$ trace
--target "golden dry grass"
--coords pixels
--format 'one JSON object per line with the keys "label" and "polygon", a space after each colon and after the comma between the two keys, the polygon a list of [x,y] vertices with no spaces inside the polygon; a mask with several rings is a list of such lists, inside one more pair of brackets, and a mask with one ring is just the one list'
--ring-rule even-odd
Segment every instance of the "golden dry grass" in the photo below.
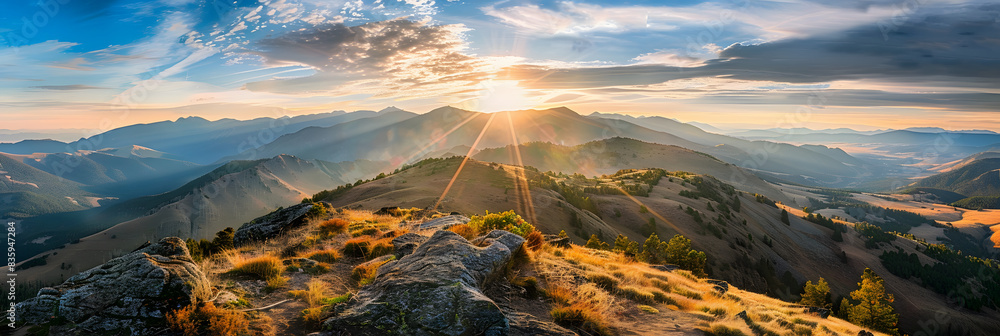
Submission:
{"label": "golden dry grass", "polygon": [[233,268],[229,272],[240,274],[255,276],[263,280],[266,280],[280,275],[282,271],[282,263],[280,259],[270,255],[248,256],[238,252],[230,250],[222,252],[224,257]]}

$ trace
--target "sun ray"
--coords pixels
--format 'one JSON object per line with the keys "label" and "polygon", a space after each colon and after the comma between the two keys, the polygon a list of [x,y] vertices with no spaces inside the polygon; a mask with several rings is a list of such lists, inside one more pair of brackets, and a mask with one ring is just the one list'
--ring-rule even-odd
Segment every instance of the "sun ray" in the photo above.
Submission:
{"label": "sun ray", "polygon": [[470,122],[474,119],[480,116],[480,114],[473,114],[437,138],[433,140],[423,147],[415,152],[404,160],[400,162],[399,166],[404,165],[423,153],[427,149],[441,141],[454,132],[466,124]]}
{"label": "sun ray", "polygon": [[[530,187],[527,182],[527,177],[519,147],[519,141],[517,138],[511,114],[508,110],[506,113],[516,163],[522,169],[518,170],[515,170],[515,194],[521,197],[525,212],[531,222],[537,223],[537,219],[535,213],[533,203],[530,192]],[[519,177],[516,172],[521,172]]]}
{"label": "sun ray", "polygon": [[437,210],[444,198],[448,193],[467,162],[477,147],[479,143],[485,134],[488,130],[494,120],[495,114],[491,114],[489,119],[477,138],[472,145],[467,155],[463,159],[455,173],[447,185],[442,194],[437,201],[432,209],[433,210]]}

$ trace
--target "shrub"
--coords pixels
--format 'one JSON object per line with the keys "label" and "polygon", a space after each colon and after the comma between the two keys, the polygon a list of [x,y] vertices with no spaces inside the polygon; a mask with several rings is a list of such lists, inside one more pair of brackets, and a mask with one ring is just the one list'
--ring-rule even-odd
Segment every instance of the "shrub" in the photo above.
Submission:
{"label": "shrub", "polygon": [[213,303],[208,302],[201,305],[192,304],[166,314],[167,325],[173,331],[185,336],[210,335],[251,335],[247,313],[215,307]]}
{"label": "shrub", "polygon": [[589,334],[604,335],[611,335],[602,318],[593,308],[585,304],[579,303],[566,307],[558,307],[551,310],[550,314],[554,322],[565,327],[579,330]]}
{"label": "shrub", "polygon": [[619,282],[616,278],[605,274],[595,273],[590,273],[586,275],[587,279],[592,282],[596,285],[606,290],[611,291],[615,289]]}
{"label": "shrub", "polygon": [[634,286],[622,286],[617,290],[622,296],[638,303],[647,304],[652,304],[655,302],[654,295],[650,292]]}
{"label": "shrub", "polygon": [[569,305],[573,301],[574,293],[568,288],[552,284],[550,284],[543,294],[550,299],[557,305]]}
{"label": "shrub", "polygon": [[336,249],[327,249],[318,251],[308,254],[308,258],[319,262],[330,263],[336,262],[336,260],[340,258],[339,254],[337,253]]}
{"label": "shrub", "polygon": [[277,257],[265,255],[243,260],[241,257],[236,257],[236,260],[231,260],[234,266],[234,268],[229,272],[240,274],[255,276],[263,280],[266,280],[280,275],[282,271],[282,263]]}
{"label": "shrub", "polygon": [[544,238],[540,232],[536,230],[531,232],[526,239],[526,244],[528,248],[534,251],[539,250],[542,246],[544,242]]}
{"label": "shrub", "polygon": [[323,222],[318,225],[320,232],[324,237],[328,237],[336,235],[347,231],[349,225],[349,221],[339,218],[334,218]]}
{"label": "shrub", "polygon": [[447,230],[458,234],[466,239],[471,241],[477,237],[475,230],[470,226],[466,224],[458,224],[460,225],[455,225],[448,228]]}
{"label": "shrub", "polygon": [[485,234],[494,230],[504,230],[526,237],[535,230],[534,226],[524,220],[513,211],[508,211],[500,213],[494,213],[492,214],[487,211],[485,215],[481,216],[473,216],[468,224],[479,234]]}
{"label": "shrub", "polygon": [[356,238],[353,238],[345,242],[343,250],[344,254],[351,257],[364,257],[368,256],[371,252],[371,248],[372,242],[370,237],[360,237]]}

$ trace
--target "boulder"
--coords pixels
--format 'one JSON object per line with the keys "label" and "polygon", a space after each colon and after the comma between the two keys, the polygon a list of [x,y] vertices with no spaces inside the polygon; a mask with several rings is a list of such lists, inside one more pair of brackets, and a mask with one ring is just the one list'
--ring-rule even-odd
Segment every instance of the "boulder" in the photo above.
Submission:
{"label": "boulder", "polygon": [[522,247],[524,239],[512,233],[497,230],[487,235],[487,247],[477,247],[456,233],[448,231],[438,231],[413,251],[400,259],[382,266],[372,284],[362,288],[352,301],[336,309],[337,314],[324,322],[323,328],[326,335],[509,335],[511,323],[496,304],[481,292],[481,287],[502,273],[516,251]]}
{"label": "boulder", "polygon": [[169,311],[189,304],[195,300],[199,288],[206,289],[211,288],[208,280],[191,258],[183,239],[170,237],[131,253],[111,260],[102,265],[76,275],[55,287],[41,289],[36,297],[16,305],[17,318],[29,324],[43,324],[49,322],[56,326],[75,324],[75,334],[114,334],[149,335],[161,332],[165,327],[165,314]]}
{"label": "boulder", "polygon": [[393,239],[392,242],[394,249],[396,258],[400,259],[416,250],[417,247],[429,239],[428,237],[414,233],[407,233]]}
{"label": "boulder", "polygon": [[557,247],[564,248],[568,248],[571,242],[570,238],[568,236],[550,235],[545,235],[543,236],[547,244]]}
{"label": "boulder", "polygon": [[288,230],[305,224],[306,220],[306,215],[313,206],[311,203],[302,203],[275,211],[244,224],[238,228],[234,236],[234,245],[239,246],[254,242],[263,241],[275,237]]}
{"label": "boulder", "polygon": [[451,226],[455,225],[464,224],[470,222],[471,218],[461,215],[449,215],[426,221],[423,223],[419,224],[419,229],[446,229]]}
{"label": "boulder", "polygon": [[714,284],[713,288],[718,294],[723,295],[727,292],[729,288],[729,285],[727,281],[709,279],[705,283]]}

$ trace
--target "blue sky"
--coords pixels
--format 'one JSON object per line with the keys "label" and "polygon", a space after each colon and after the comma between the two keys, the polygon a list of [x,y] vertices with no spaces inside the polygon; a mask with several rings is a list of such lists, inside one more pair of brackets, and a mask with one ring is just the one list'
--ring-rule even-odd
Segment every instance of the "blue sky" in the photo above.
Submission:
{"label": "blue sky", "polygon": [[0,129],[84,128],[92,131],[195,114],[210,118],[247,118],[339,110],[380,109],[391,105],[421,113],[446,104],[483,111],[567,106],[585,114],[593,111],[661,115],[689,121],[760,127],[851,127],[863,129],[917,126],[1000,129],[1000,59],[1000,4],[996,1],[866,0],[828,1],[504,1],[150,0],[31,0],[5,4],[0,23]]}

